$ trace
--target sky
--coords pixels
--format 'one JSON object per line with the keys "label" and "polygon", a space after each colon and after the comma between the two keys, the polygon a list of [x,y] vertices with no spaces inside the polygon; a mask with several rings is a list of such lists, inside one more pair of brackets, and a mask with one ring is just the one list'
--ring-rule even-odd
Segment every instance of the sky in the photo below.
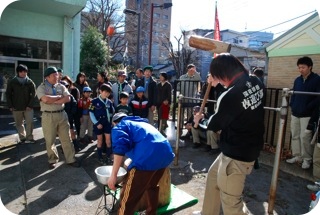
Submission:
{"label": "sky", "polygon": [[[177,48],[177,43],[175,37],[179,38],[181,35],[181,30],[204,29],[214,29],[215,4],[217,1],[218,11],[218,16],[221,30],[229,29],[241,32],[246,31],[261,31],[261,30],[274,33],[274,38],[279,36],[299,23],[311,15],[311,12],[316,10],[320,13],[320,0],[172,0],[171,41],[174,47]],[[6,6],[16,0],[1,0],[0,7],[0,15]],[[271,28],[270,27],[284,22],[288,22]],[[301,18],[296,18],[301,16]]]}
{"label": "sky", "polygon": [[[190,30],[198,28],[203,29],[214,29],[215,9],[215,2],[217,2],[218,14],[220,30],[224,30],[228,29],[241,32],[246,31],[259,31],[261,30],[274,33],[274,39],[312,15],[310,12],[317,10],[320,13],[320,0],[216,0],[172,0],[171,40],[175,48],[177,45],[174,37],[180,38],[181,34],[181,30]],[[301,16],[302,17],[273,28],[267,28]]]}

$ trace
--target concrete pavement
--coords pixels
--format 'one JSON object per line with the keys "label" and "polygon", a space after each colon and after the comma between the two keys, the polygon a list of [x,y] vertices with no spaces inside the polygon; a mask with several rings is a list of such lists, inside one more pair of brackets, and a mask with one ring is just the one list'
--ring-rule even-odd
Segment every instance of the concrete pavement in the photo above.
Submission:
{"label": "concrete pavement", "polygon": [[[50,215],[77,214],[95,214],[99,205],[103,192],[103,186],[97,182],[94,172],[94,169],[99,166],[95,156],[95,143],[89,145],[76,156],[82,165],[80,168],[74,168],[69,166],[64,163],[64,157],[60,152],[60,160],[55,169],[49,171],[44,141],[41,127],[38,126],[34,131],[35,144],[25,144],[19,145],[16,143],[17,139],[17,134],[11,134],[3,135],[0,139],[0,194],[3,203],[8,210],[16,214],[26,215],[43,214]],[[282,161],[279,168],[283,171],[312,181],[312,174],[311,170],[303,170],[296,165],[290,165]],[[263,152],[260,158],[260,162],[272,166],[275,155]],[[175,135],[174,124],[170,124],[168,131],[168,137],[173,144],[175,140]],[[4,214],[1,210],[0,214]]]}

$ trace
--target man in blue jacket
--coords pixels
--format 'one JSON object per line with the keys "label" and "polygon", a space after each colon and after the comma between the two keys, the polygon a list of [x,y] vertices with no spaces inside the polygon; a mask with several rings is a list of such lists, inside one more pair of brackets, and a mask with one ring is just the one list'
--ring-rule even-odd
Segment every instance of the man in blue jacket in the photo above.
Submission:
{"label": "man in blue jacket", "polygon": [[120,208],[117,214],[134,214],[136,205],[142,197],[145,191],[147,194],[147,204],[146,214],[156,214],[159,192],[159,188],[158,184],[166,168],[173,160],[174,154],[168,141],[157,129],[150,125],[146,119],[134,116],[128,116],[123,113],[118,113],[114,115],[112,120],[114,124],[112,131],[112,146],[114,157],[113,169],[108,182],[109,189],[115,190],[116,188],[117,174],[120,167],[122,165],[124,156],[129,157],[132,161],[128,166],[128,176],[123,183],[123,188],[121,192],[121,197]]}
{"label": "man in blue jacket", "polygon": [[[311,117],[313,113],[319,106],[319,97],[314,95],[293,94],[291,97],[290,104],[292,114],[291,117],[291,133],[292,137],[291,144],[292,153],[293,157],[285,161],[288,163],[302,162],[302,169],[309,169],[312,162],[312,160],[314,146],[310,144],[312,137],[312,131],[307,129],[308,124]],[[312,92],[320,92],[320,76],[317,74],[312,72],[313,63],[311,58],[305,56],[298,59],[297,64],[298,69],[301,75],[296,78],[294,82],[293,91]]]}

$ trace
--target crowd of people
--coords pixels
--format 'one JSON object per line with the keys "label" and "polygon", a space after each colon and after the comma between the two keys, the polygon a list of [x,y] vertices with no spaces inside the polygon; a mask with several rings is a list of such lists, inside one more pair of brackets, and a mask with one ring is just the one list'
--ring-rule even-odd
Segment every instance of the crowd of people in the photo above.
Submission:
{"label": "crowd of people", "polygon": [[[136,135],[130,132],[133,128],[138,128],[147,135],[153,135],[152,140],[161,142],[163,148],[168,148],[169,144],[165,139],[172,100],[172,87],[165,72],[160,72],[159,81],[154,80],[152,66],[136,69],[135,79],[128,83],[126,71],[121,70],[117,72],[117,80],[112,84],[108,78],[108,72],[97,72],[97,84],[89,86],[85,73],[79,72],[75,82],[60,69],[49,66],[44,72],[44,82],[37,87],[28,76],[28,66],[20,64],[16,69],[16,76],[8,83],[6,94],[8,105],[13,115],[21,144],[36,142],[33,138],[33,107],[36,96],[39,98],[42,115],[42,126],[48,158],[49,169],[53,169],[60,158],[55,145],[56,137],[59,137],[66,163],[74,168],[80,166],[75,157],[75,153],[97,140],[97,159],[103,165],[112,163],[116,169],[121,165],[123,156],[135,153],[134,146],[129,146],[130,138],[137,139]],[[186,74],[182,75],[177,90],[184,92],[187,99],[197,97],[204,98],[209,87],[208,102],[204,110],[196,99],[186,103],[193,105],[187,112],[188,119],[184,125],[195,149],[201,148],[213,155],[220,153],[209,169],[202,211],[194,214],[219,214],[221,205],[225,214],[248,214],[241,197],[246,176],[251,173],[263,147],[265,90],[263,70],[256,67],[251,74],[235,56],[225,53],[217,56],[212,60],[206,82],[199,91],[198,83],[201,79],[194,64],[188,64]],[[308,185],[308,189],[315,191],[320,190],[320,154],[319,129],[320,97],[316,95],[292,94],[290,101],[291,112],[292,158],[286,160],[287,163],[301,163],[301,168],[308,169],[313,165],[313,174],[316,180],[315,185]],[[312,59],[308,57],[298,58],[297,65],[300,75],[294,80],[293,91],[320,92],[320,76],[312,71],[313,65]],[[155,189],[163,170],[172,160],[172,151],[165,149],[168,156],[166,162],[157,164],[159,168],[147,175],[142,172],[131,179],[134,181],[145,176],[152,181],[153,186],[145,189]],[[132,194],[134,199],[124,203],[132,210],[132,201],[141,195]],[[158,132],[149,130],[146,123],[150,124],[158,128]],[[114,181],[109,181],[110,188],[115,188]],[[126,142],[119,137],[129,138]],[[154,122],[156,112],[158,121]]]}

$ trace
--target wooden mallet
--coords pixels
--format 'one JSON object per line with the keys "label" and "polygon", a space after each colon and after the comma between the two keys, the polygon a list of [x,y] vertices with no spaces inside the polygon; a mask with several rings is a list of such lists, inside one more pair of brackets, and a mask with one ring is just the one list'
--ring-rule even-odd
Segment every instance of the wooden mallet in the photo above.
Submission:
{"label": "wooden mallet", "polygon": [[[189,39],[189,46],[198,49],[206,51],[209,51],[218,54],[228,52],[230,52],[231,48],[231,44],[220,41],[219,41],[212,39],[199,36],[192,35]],[[202,114],[203,112],[209,96],[211,88],[211,83],[209,83],[207,88],[201,105],[200,110],[198,114]],[[197,128],[199,124],[195,124],[194,127]]]}

